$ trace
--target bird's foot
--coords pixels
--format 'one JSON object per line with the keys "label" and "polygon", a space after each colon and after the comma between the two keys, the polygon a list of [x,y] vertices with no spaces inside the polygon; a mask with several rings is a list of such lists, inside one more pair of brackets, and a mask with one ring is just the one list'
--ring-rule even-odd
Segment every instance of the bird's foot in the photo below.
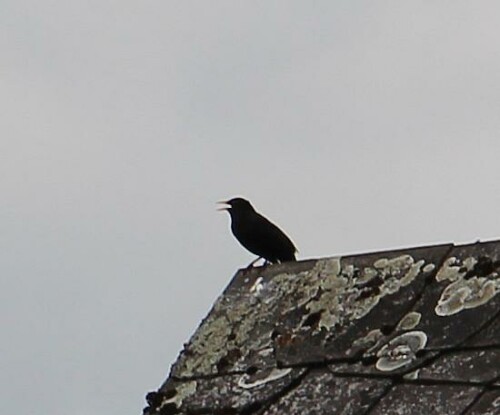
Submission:
{"label": "bird's foot", "polygon": [[246,268],[247,272],[248,271],[254,268],[254,264],[260,260],[261,259],[263,258],[259,257],[257,258],[250,263]]}

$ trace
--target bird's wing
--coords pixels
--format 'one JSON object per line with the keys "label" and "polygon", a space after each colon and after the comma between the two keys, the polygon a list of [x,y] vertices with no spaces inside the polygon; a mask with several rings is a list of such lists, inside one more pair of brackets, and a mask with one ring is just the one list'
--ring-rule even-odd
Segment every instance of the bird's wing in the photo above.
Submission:
{"label": "bird's wing", "polygon": [[277,259],[283,260],[284,259],[293,259],[296,249],[292,241],[288,238],[284,232],[266,218],[259,214],[256,214],[252,223],[252,232],[256,242],[262,249],[263,252],[268,252]]}

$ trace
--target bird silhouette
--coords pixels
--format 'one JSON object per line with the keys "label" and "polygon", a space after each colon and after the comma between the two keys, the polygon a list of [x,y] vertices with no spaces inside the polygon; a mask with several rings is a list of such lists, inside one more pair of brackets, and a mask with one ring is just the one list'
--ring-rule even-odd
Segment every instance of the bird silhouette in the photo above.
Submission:
{"label": "bird silhouette", "polygon": [[275,225],[266,218],[257,212],[249,202],[249,201],[239,197],[218,203],[227,205],[219,210],[228,210],[231,218],[231,228],[232,232],[241,245],[259,257],[247,267],[252,267],[255,262],[262,258],[268,263],[278,263],[296,260],[295,254],[297,251],[292,241]]}

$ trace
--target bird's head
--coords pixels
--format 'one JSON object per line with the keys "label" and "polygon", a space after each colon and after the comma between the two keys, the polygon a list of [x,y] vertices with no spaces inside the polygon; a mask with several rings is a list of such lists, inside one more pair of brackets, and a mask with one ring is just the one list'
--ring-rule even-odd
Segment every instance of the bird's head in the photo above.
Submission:
{"label": "bird's head", "polygon": [[234,213],[242,214],[246,212],[254,212],[254,209],[248,200],[238,197],[237,198],[233,198],[227,201],[216,202],[219,204],[223,204],[226,205],[218,209],[222,211],[228,211],[231,215]]}

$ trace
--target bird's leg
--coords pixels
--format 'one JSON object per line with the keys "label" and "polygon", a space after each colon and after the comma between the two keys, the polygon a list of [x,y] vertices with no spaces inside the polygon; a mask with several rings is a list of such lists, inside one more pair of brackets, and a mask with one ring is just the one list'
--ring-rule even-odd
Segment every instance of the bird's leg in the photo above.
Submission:
{"label": "bird's leg", "polygon": [[262,258],[263,257],[259,257],[257,258],[249,264],[246,268],[248,270],[252,268],[253,268],[254,264]]}

